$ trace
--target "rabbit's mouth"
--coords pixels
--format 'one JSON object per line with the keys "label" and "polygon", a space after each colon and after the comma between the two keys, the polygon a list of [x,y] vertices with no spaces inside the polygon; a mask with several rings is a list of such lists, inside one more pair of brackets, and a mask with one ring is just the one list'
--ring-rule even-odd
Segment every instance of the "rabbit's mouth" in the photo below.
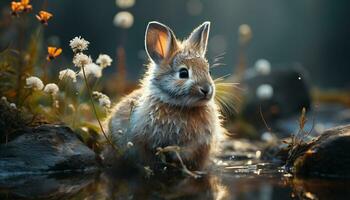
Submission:
{"label": "rabbit's mouth", "polygon": [[212,94],[209,94],[201,96],[197,102],[197,104],[202,105],[204,105],[208,103],[212,98]]}

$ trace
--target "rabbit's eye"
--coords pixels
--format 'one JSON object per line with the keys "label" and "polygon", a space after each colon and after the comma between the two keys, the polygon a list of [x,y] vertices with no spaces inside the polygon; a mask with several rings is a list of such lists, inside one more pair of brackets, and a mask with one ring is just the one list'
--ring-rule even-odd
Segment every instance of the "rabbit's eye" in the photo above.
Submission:
{"label": "rabbit's eye", "polygon": [[182,78],[188,78],[189,76],[188,70],[185,68],[181,68],[179,72],[179,77]]}

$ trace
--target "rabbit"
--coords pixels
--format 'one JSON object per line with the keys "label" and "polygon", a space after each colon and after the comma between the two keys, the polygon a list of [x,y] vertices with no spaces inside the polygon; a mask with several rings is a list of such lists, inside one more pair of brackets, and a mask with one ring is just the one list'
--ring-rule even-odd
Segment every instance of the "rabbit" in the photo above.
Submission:
{"label": "rabbit", "polygon": [[[208,158],[215,148],[215,143],[217,139],[224,131],[222,120],[219,109],[214,100],[215,90],[214,82],[210,75],[208,62],[205,56],[207,48],[210,26],[210,22],[205,22],[199,26],[183,41],[177,40],[172,30],[162,23],[153,21],[148,24],[145,35],[145,49],[149,59],[148,67],[144,77],[141,81],[140,88],[125,97],[113,108],[107,121],[109,137],[118,148],[125,150],[124,156],[145,166],[153,166],[161,160],[156,155],[158,147],[176,146],[180,147],[180,156],[183,163],[189,170],[202,170],[208,162]],[[179,164],[179,159],[174,153],[168,152],[166,158],[166,162]]]}

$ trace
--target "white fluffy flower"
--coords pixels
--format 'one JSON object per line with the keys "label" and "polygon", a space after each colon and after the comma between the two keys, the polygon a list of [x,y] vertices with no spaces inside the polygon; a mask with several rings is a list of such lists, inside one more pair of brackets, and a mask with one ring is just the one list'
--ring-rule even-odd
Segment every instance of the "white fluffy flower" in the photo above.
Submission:
{"label": "white fluffy flower", "polygon": [[7,102],[8,102],[7,99],[7,97],[3,96],[1,98],[2,101]]}
{"label": "white fluffy flower", "polygon": [[121,11],[116,14],[113,20],[113,22],[115,26],[120,27],[126,29],[130,28],[133,25],[134,19],[133,15],[129,12],[125,11]]}
{"label": "white fluffy flower", "polygon": [[260,59],[256,61],[254,67],[257,72],[262,75],[266,75],[270,74],[271,70],[271,65],[269,61],[264,59]]}
{"label": "white fluffy flower", "polygon": [[109,108],[111,107],[111,103],[110,98],[106,95],[100,92],[96,91],[95,90],[92,94],[94,98],[98,100],[100,105],[101,106],[108,109]]}
{"label": "white fluffy flower", "polygon": [[70,39],[70,44],[69,44],[73,51],[74,52],[87,50],[88,48],[89,42],[80,36],[78,37],[76,37],[71,40]]}
{"label": "white fluffy flower", "polygon": [[121,8],[124,9],[132,7],[135,3],[135,0],[116,0],[116,5]]}
{"label": "white fluffy flower", "polygon": [[274,91],[273,92],[273,87],[269,84],[263,84],[259,86],[256,90],[256,95],[259,99],[264,100],[271,99],[273,95]]}
{"label": "white fluffy flower", "polygon": [[133,143],[129,141],[128,143],[127,141],[127,148],[130,148],[134,146],[134,144]]}
{"label": "white fluffy flower", "polygon": [[59,80],[62,80],[66,78],[70,79],[74,82],[76,82],[76,74],[73,70],[69,69],[63,69],[65,70],[61,70],[59,73]]}
{"label": "white fluffy flower", "polygon": [[15,103],[10,103],[9,107],[10,105],[10,108],[15,109],[17,109],[17,107]]}
{"label": "white fluffy flower", "polygon": [[86,54],[81,53],[77,53],[73,58],[73,64],[77,67],[85,67],[87,65],[92,63],[92,61],[91,57],[86,55]]}
{"label": "white fluffy flower", "polygon": [[249,25],[245,24],[241,24],[243,25],[240,25],[238,30],[239,36],[239,40],[241,43],[245,43],[249,42],[252,37],[252,31]]}
{"label": "white fluffy flower", "polygon": [[104,68],[111,65],[112,61],[112,60],[109,55],[105,54],[100,54],[96,61],[97,65],[98,63],[100,67]]}
{"label": "white fluffy flower", "polygon": [[42,90],[44,86],[44,85],[40,78],[33,76],[31,76],[27,78],[26,81],[26,85],[28,88],[32,88],[34,90]]}
{"label": "white fluffy flower", "polygon": [[[102,68],[96,64],[94,63],[89,63],[91,64],[87,64],[84,68],[86,77],[87,76],[88,78],[91,75],[97,78],[100,78],[102,75]],[[79,73],[79,76],[84,77],[83,73],[83,69],[81,69]]]}
{"label": "white fluffy flower", "polygon": [[44,89],[44,93],[45,92],[47,93],[55,96],[59,92],[59,88],[56,84],[52,83],[50,83],[46,85]]}

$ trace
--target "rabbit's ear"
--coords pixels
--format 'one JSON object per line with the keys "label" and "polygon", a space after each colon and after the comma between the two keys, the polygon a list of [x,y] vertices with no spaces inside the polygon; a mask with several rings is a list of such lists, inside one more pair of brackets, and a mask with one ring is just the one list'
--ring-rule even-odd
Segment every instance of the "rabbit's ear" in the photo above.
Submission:
{"label": "rabbit's ear", "polygon": [[191,34],[187,40],[188,49],[189,48],[193,49],[196,51],[202,56],[204,56],[206,52],[209,34],[210,28],[210,22],[208,21],[206,22],[205,22],[194,30]]}
{"label": "rabbit's ear", "polygon": [[148,55],[152,60],[158,64],[159,64],[164,61],[168,61],[166,60],[171,57],[172,54],[176,51],[178,47],[176,38],[171,29],[164,25],[158,22],[150,22],[147,27],[146,31],[145,40],[145,48]]}

